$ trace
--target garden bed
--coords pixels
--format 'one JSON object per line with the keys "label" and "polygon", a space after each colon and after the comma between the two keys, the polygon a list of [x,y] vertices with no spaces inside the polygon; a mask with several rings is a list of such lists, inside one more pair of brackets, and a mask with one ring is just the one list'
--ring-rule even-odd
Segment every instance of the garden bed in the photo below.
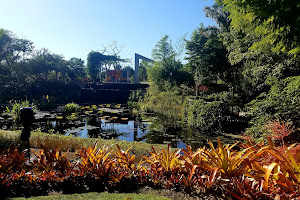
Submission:
{"label": "garden bed", "polygon": [[[299,159],[300,153],[299,143],[288,146],[283,145],[275,146],[276,137],[268,137],[268,144],[257,143],[249,139],[246,142],[233,145],[224,145],[219,139],[216,147],[209,141],[209,147],[204,147],[194,151],[190,148],[184,149],[171,149],[169,144],[165,149],[156,148],[140,157],[137,163],[135,152],[132,148],[122,148],[118,145],[102,146],[93,145],[86,148],[82,147],[75,153],[78,158],[77,162],[71,162],[58,148],[50,149],[44,147],[41,151],[36,153],[35,158],[30,162],[25,158],[25,153],[18,150],[13,146],[1,152],[0,157],[0,197],[48,195],[52,193],[65,194],[99,192],[121,193],[126,192],[138,193],[146,188],[151,188],[158,191],[171,191],[186,195],[190,197],[204,199],[240,198],[247,199],[272,199],[282,197],[286,199],[296,199],[300,197],[300,178],[299,174],[300,163]],[[239,148],[232,148],[238,144]]]}

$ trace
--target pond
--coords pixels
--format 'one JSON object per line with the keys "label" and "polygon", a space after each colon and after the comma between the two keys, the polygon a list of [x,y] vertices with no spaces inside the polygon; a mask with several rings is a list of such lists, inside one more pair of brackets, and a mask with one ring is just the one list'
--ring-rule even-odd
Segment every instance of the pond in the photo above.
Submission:
{"label": "pond", "polygon": [[150,143],[157,143],[166,144],[170,143],[172,147],[179,148],[185,148],[186,144],[184,143],[182,138],[178,135],[174,135],[160,132],[156,130],[155,126],[152,122],[144,121],[137,117],[138,118],[127,120],[117,121],[113,121],[94,116],[95,117],[90,117],[88,116],[80,118],[81,126],[72,127],[65,129],[61,126],[57,120],[49,122],[51,124],[50,128],[63,134],[67,136],[71,136],[83,138],[92,138],[115,139],[129,141],[140,141]]}
{"label": "pond", "polygon": [[[166,126],[165,120],[159,120],[154,116],[147,117],[147,120],[141,118],[139,113],[130,113],[127,106],[104,104],[96,106],[96,105],[81,107],[80,112],[65,114],[62,108],[58,108],[53,111],[37,111],[35,118],[34,129],[39,128],[42,132],[59,133],[67,136],[85,138],[93,138],[114,139],[130,141],[140,141],[152,144],[170,144],[174,148],[184,148],[188,145],[195,149],[206,144],[208,139],[215,143],[216,139],[216,136],[209,136],[201,134],[196,130],[190,127],[186,127],[179,123],[178,127],[175,128]],[[0,128],[10,130],[15,124],[11,115],[2,115],[2,119],[0,121]],[[222,141],[226,140],[223,136],[219,136]]]}

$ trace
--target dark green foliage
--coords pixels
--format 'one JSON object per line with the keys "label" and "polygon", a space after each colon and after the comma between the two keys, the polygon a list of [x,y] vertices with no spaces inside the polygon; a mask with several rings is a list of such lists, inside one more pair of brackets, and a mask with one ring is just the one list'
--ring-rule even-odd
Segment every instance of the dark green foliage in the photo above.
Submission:
{"label": "dark green foliage", "polygon": [[[132,67],[128,66],[127,66],[123,68],[123,70],[127,70],[128,71],[128,75],[130,82],[134,82],[134,69]],[[140,71],[141,73],[141,68]]]}
{"label": "dark green foliage", "polygon": [[192,76],[184,69],[184,67],[181,62],[177,61],[172,58],[168,58],[170,59],[163,61],[165,62],[156,62],[148,71],[149,79],[152,81],[162,89],[164,88],[164,84],[166,81],[174,85],[178,86],[182,84],[188,84],[193,81],[192,80]]}
{"label": "dark green foliage", "polygon": [[[74,101],[78,101],[80,98],[80,89],[81,89],[80,85],[76,82],[72,82],[66,83],[62,81],[37,81],[32,84],[31,90],[31,94],[34,99],[35,100],[40,103],[41,106],[48,106],[48,104],[62,104]],[[47,95],[49,96],[49,100],[44,99]]]}
{"label": "dark green foliage", "polygon": [[72,58],[69,60],[65,60],[63,56],[51,53],[48,49],[35,50],[34,52],[33,43],[27,40],[17,38],[17,37],[7,30],[0,29],[0,92],[0,103],[6,103],[12,99],[16,100],[27,99],[30,101],[34,100],[42,103],[46,96],[49,95],[48,103],[56,103],[60,102],[67,103],[66,99],[71,97],[73,101],[78,99],[78,97],[70,93],[75,93],[74,88],[78,89],[80,83],[86,76],[84,61],[77,58]]}
{"label": "dark green foliage", "polygon": [[229,59],[230,63],[238,66],[237,75],[237,93],[239,96],[239,101],[244,104],[250,102],[262,93],[268,93],[271,86],[268,81],[274,79],[283,79],[292,76],[300,75],[299,66],[299,3],[296,1],[267,1],[263,2],[255,0],[249,1],[222,0],[217,2],[223,6],[225,11],[229,13],[230,25],[231,29],[221,34],[222,39],[229,52]]}
{"label": "dark green foliage", "polygon": [[113,65],[115,69],[120,68],[119,62],[124,62],[127,60],[121,59],[120,59],[118,55],[105,55],[101,53],[95,51],[91,51],[88,55],[87,60],[87,67],[89,75],[92,81],[96,81],[96,77],[99,80],[105,77],[99,77],[99,73],[102,72],[103,67],[106,65],[111,66],[109,65]]}
{"label": "dark green foliage", "polygon": [[177,53],[175,52],[170,40],[168,36],[166,35],[158,42],[152,52],[152,56],[155,61],[153,66],[148,68],[147,71],[149,79],[155,83],[156,85],[160,86],[160,89],[163,89],[163,86],[166,81],[174,85],[178,86],[181,84],[189,84],[192,82],[192,78],[185,68],[181,61],[176,60]]}
{"label": "dark green foliage", "polygon": [[250,112],[254,118],[251,121],[252,126],[248,131],[254,134],[259,134],[263,133],[265,123],[270,119],[274,118],[274,116],[280,117],[282,120],[286,121],[291,120],[296,127],[300,126],[299,108],[300,106],[300,76],[292,76],[282,80],[275,80],[269,84],[272,84],[270,91],[265,93],[260,94],[257,98],[248,104]]}
{"label": "dark green foliage", "polygon": [[89,75],[91,79],[91,80],[96,81],[96,77],[97,77],[99,73],[99,69],[101,72],[101,62],[105,61],[104,60],[104,55],[98,52],[92,51],[88,54],[87,61],[87,67]]}
{"label": "dark green foliage", "polygon": [[276,53],[285,52],[297,56],[300,52],[299,40],[300,30],[300,5],[299,1],[287,0],[280,1],[278,0],[267,1],[253,0],[249,1],[229,0],[218,0],[218,2],[223,4],[225,8],[230,14],[229,18],[232,20],[231,26],[234,31],[243,32],[248,35],[253,35],[257,36],[256,40],[252,40],[251,44],[248,47],[250,51],[264,51],[265,47],[272,46],[271,50]]}
{"label": "dark green foliage", "polygon": [[[299,66],[299,12],[299,2],[295,1],[267,1],[263,2],[255,0],[251,1],[225,0],[216,1],[220,7],[215,5],[211,8],[205,8],[207,16],[213,18],[218,24],[220,28],[214,35],[206,31],[214,29],[208,28],[200,27],[187,44],[189,64],[194,68],[194,72],[198,79],[194,79],[197,85],[203,83],[210,84],[205,80],[205,76],[210,81],[214,80],[216,76],[225,83],[226,83],[231,96],[227,102],[236,109],[231,110],[236,112],[244,111],[251,119],[249,131],[258,136],[264,131],[264,125],[267,120],[276,116],[282,117],[283,120],[292,121],[298,128],[299,122],[297,109],[298,93],[297,77],[300,73]],[[212,65],[208,65],[210,56],[214,60],[220,59],[222,54],[217,53],[215,59],[212,53],[218,52],[212,44],[217,43],[207,43],[208,40],[215,38],[227,48],[227,53],[223,54],[225,59],[230,64],[225,67],[223,72],[224,76],[214,73],[219,71],[214,67],[225,66],[220,64]],[[202,64],[205,68],[196,69]],[[245,103],[250,110],[245,109]],[[233,116],[232,112],[226,116]],[[223,7],[223,12],[219,9]],[[229,76],[225,76],[227,72]]]}
{"label": "dark green foliage", "polygon": [[69,66],[70,70],[69,75],[72,80],[77,80],[79,81],[85,78],[86,78],[86,68],[83,60],[82,59],[73,57],[69,61]]}
{"label": "dark green foliage", "polygon": [[185,101],[183,111],[183,120],[187,122],[190,126],[196,127],[202,133],[200,134],[209,135],[217,135],[223,132],[223,125],[226,120],[226,115],[230,114],[229,113],[229,106],[223,102],[221,101],[216,101],[208,102],[203,99],[195,100],[189,99]]}
{"label": "dark green foliage", "polygon": [[[218,28],[214,27],[204,27],[202,26],[194,31],[190,41],[186,41],[187,54],[188,54],[187,60],[189,61],[188,65],[192,74],[193,74],[196,87],[200,85],[210,86],[212,88],[217,88],[220,83],[229,87],[234,85],[234,81],[236,70],[234,66],[231,66],[227,58],[228,53],[219,36],[221,32]],[[197,92],[195,96],[198,96]]]}

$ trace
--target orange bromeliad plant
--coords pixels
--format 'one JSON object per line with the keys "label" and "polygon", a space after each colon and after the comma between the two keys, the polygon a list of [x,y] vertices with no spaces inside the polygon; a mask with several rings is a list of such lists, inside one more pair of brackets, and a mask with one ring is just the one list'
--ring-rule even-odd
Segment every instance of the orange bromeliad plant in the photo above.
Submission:
{"label": "orange bromeliad plant", "polygon": [[120,146],[117,144],[116,143],[117,149],[116,151],[113,151],[114,156],[115,154],[116,164],[117,164],[123,167],[125,167],[125,169],[129,169],[131,170],[135,169],[135,162],[134,164],[135,159],[135,155],[132,155],[132,156],[128,153],[129,151],[132,147],[131,147],[125,151],[125,152],[121,150]]}
{"label": "orange bromeliad plant", "polygon": [[68,152],[64,154],[62,154],[61,150],[57,150],[59,149],[57,148],[50,150],[49,150],[43,146],[39,153],[34,152],[36,158],[33,162],[34,169],[37,171],[42,171],[49,172],[53,170],[57,170],[64,174],[65,170],[71,166],[71,164],[66,157],[66,156]]}
{"label": "orange bromeliad plant", "polygon": [[297,144],[289,145],[276,146],[272,139],[268,137],[268,144],[251,141],[240,145],[238,151],[234,147],[238,144],[228,145],[223,145],[218,137],[216,147],[208,140],[209,148],[204,147],[194,152],[188,145],[185,149],[171,151],[171,146],[156,152],[153,147],[149,157],[143,156],[139,164],[136,164],[135,155],[129,155],[130,148],[125,151],[121,150],[120,146],[116,145],[116,150],[112,151],[106,146],[98,150],[96,142],[92,147],[82,148],[75,153],[79,157],[77,162],[70,162],[62,152],[57,149],[51,150],[43,148],[32,163],[25,163],[25,154],[19,152],[15,147],[1,152],[0,157],[0,195],[14,194],[15,185],[30,188],[27,195],[32,195],[31,191],[36,192],[38,188],[53,187],[49,189],[61,191],[62,186],[67,187],[65,191],[73,192],[74,187],[88,191],[125,191],[147,186],[159,189],[169,189],[177,191],[184,191],[189,194],[201,196],[222,193],[222,197],[232,197],[238,199],[272,199],[276,198],[289,199],[296,199],[300,197],[300,151]]}
{"label": "orange bromeliad plant", "polygon": [[226,176],[227,177],[237,176],[244,172],[247,168],[245,163],[243,166],[241,165],[249,156],[250,155],[254,153],[254,152],[251,148],[247,148],[241,151],[236,151],[232,149],[237,143],[236,143],[230,146],[226,144],[225,148],[218,137],[218,140],[217,138],[218,144],[217,148],[214,148],[213,144],[209,141],[208,142],[210,146],[210,149],[200,148],[193,156],[193,160],[197,154],[200,158],[198,156],[199,163],[194,163],[197,164],[203,168],[211,171],[217,168],[220,172],[222,174]]}
{"label": "orange bromeliad plant", "polygon": [[269,185],[269,181],[271,177],[275,182],[278,181],[284,177],[289,177],[295,184],[299,184],[300,182],[300,151],[298,150],[295,157],[292,155],[288,147],[284,145],[285,154],[284,154],[277,149],[271,139],[269,137],[269,145],[261,148],[255,155],[254,157],[258,157],[262,155],[263,154],[268,154],[273,156],[278,159],[278,162],[274,162],[269,165],[261,167],[259,164],[254,162],[253,165],[254,168],[264,172],[264,177],[265,181],[264,186],[265,190]]}
{"label": "orange bromeliad plant", "polygon": [[169,172],[167,171],[172,171],[179,168],[183,165],[183,161],[180,158],[180,151],[182,150],[179,150],[171,152],[171,148],[170,144],[168,144],[168,148],[166,150],[162,149],[161,152],[156,152],[152,146],[152,150],[151,155],[149,158],[144,156],[142,157],[144,158],[146,163],[148,163],[151,167],[152,169],[156,169],[159,171],[164,171]]}
{"label": "orange bromeliad plant", "polygon": [[80,157],[80,162],[77,163],[79,167],[83,173],[95,171],[99,171],[100,168],[104,167],[106,172],[104,173],[108,172],[112,165],[115,161],[109,158],[111,151],[109,151],[109,147],[103,146],[103,148],[98,150],[97,146],[97,142],[96,142],[93,147],[85,148],[83,147],[74,154]]}

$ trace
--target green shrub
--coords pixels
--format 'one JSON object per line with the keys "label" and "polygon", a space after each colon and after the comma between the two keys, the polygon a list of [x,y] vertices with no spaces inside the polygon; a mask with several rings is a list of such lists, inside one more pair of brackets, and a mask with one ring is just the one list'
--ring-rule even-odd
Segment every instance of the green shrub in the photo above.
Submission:
{"label": "green shrub", "polygon": [[182,120],[182,108],[183,98],[180,94],[176,87],[171,88],[164,91],[159,90],[158,86],[154,84],[147,89],[147,93],[143,99],[138,103],[139,107],[142,112],[153,113],[155,113],[155,115],[163,124],[164,125],[170,127],[176,127],[178,126],[178,122]]}
{"label": "green shrub", "polygon": [[221,101],[217,101],[207,102],[203,99],[196,100],[188,99],[184,102],[183,116],[183,120],[190,126],[197,128],[203,134],[217,134],[221,132],[222,132],[222,126],[226,118],[226,115],[230,114],[229,113],[229,106],[223,102]]}
{"label": "green shrub", "polygon": [[294,77],[289,77],[285,79],[281,80],[275,80],[269,92],[267,93],[263,93],[254,100],[248,104],[249,110],[252,116],[252,120],[250,121],[251,127],[246,131],[256,137],[259,137],[266,132],[265,131],[264,125],[267,121],[276,117],[280,117],[284,121],[291,121],[297,129],[300,125],[300,117],[299,113],[300,103],[300,76],[296,76]]}
{"label": "green shrub", "polygon": [[80,110],[80,106],[77,104],[73,102],[71,103],[69,103],[64,106],[63,111],[66,115],[70,115],[72,113],[76,113]]}
{"label": "green shrub", "polygon": [[36,110],[36,106],[32,103],[31,105],[29,101],[25,100],[26,101],[10,101],[11,105],[12,106],[6,106],[6,111],[5,109],[4,114],[7,114],[13,117],[14,123],[13,128],[18,128],[18,125],[19,127],[21,123],[20,112],[21,108],[28,107],[32,107],[33,110]]}

